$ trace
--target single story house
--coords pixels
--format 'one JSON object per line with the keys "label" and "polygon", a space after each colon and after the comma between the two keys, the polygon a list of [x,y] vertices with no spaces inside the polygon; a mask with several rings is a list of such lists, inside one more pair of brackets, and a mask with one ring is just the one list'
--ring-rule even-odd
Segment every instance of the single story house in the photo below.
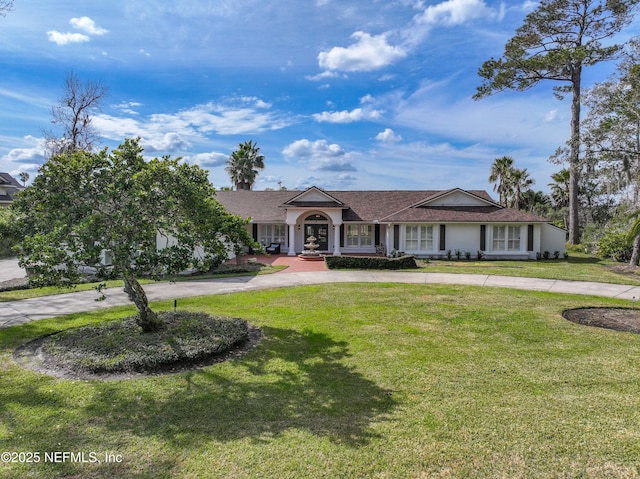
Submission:
{"label": "single story house", "polygon": [[23,189],[23,186],[14,178],[8,173],[0,172],[0,207],[8,207],[12,203],[14,195],[19,191]]}
{"label": "single story house", "polygon": [[440,191],[326,191],[315,186],[302,191],[217,191],[216,198],[229,212],[249,220],[254,239],[263,245],[279,244],[281,252],[293,256],[303,251],[308,237],[314,236],[321,252],[336,255],[389,253],[394,250],[421,257],[440,258],[459,251],[463,255],[468,252],[475,258],[479,252],[488,259],[534,259],[545,252],[565,254],[566,232],[539,216],[499,205],[483,190],[465,190],[458,188]]}

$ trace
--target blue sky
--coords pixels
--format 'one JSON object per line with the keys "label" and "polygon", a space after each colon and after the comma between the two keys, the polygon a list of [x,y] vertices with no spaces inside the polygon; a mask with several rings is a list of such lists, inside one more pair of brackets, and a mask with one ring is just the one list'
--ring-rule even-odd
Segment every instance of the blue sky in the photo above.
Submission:
{"label": "blue sky", "polygon": [[[170,154],[207,168],[216,188],[231,185],[224,168],[228,156],[242,141],[255,140],[265,157],[266,168],[260,173],[255,189],[320,187],[327,189],[493,189],[487,180],[491,163],[497,156],[510,155],[536,179],[535,188],[547,191],[550,174],[560,169],[547,159],[569,136],[570,101],[556,101],[549,82],[526,92],[505,92],[477,102],[471,99],[481,81],[476,72],[485,60],[502,55],[504,45],[537,2],[529,0],[506,1],[480,0],[268,0],[137,0],[83,1],[15,0],[14,10],[0,20],[0,171],[28,171],[33,178],[44,157],[42,130],[50,127],[50,109],[61,94],[65,75],[72,70],[82,79],[101,80],[111,88],[102,112],[93,118],[106,146],[115,147],[126,137],[140,137],[148,157]],[[616,64],[610,63],[586,70],[585,87],[607,78]],[[640,33],[638,18],[615,39],[620,42]]]}

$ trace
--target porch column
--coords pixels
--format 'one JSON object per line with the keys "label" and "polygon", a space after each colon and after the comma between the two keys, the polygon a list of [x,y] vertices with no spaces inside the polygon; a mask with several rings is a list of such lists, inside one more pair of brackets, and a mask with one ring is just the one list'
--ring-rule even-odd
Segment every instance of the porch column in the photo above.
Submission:
{"label": "porch column", "polygon": [[289,238],[288,236],[289,242],[289,247],[288,256],[295,256],[295,224],[289,224]]}
{"label": "porch column", "polygon": [[335,223],[333,224],[334,232],[334,248],[333,255],[336,256],[341,256],[340,243],[340,227],[342,223]]}

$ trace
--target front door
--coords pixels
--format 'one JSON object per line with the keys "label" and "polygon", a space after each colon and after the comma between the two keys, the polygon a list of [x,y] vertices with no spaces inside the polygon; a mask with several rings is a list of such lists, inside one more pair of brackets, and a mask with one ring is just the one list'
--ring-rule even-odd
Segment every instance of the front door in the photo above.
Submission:
{"label": "front door", "polygon": [[306,245],[307,240],[310,236],[314,236],[316,238],[316,242],[319,246],[318,251],[328,251],[329,247],[328,238],[328,224],[305,224],[305,235],[304,242]]}

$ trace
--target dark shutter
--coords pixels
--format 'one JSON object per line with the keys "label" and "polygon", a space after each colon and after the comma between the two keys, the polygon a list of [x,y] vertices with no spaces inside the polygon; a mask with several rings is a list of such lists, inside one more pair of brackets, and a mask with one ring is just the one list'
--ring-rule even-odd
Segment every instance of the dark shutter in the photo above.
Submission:
{"label": "dark shutter", "polygon": [[440,225],[440,229],[439,248],[440,251],[444,251],[446,248],[446,225]]}
{"label": "dark shutter", "polygon": [[374,227],[374,237],[375,245],[379,245],[380,243],[380,226],[379,224],[375,224]]}
{"label": "dark shutter", "polygon": [[480,251],[486,251],[486,225],[480,225]]}
{"label": "dark shutter", "polygon": [[534,225],[530,224],[532,225],[528,225],[527,247],[527,251],[532,252],[534,249]]}
{"label": "dark shutter", "polygon": [[255,224],[255,222],[252,226],[252,233],[254,241],[258,242],[258,224]]}
{"label": "dark shutter", "polygon": [[344,246],[344,232],[345,230],[344,223],[340,225],[340,247],[343,248]]}
{"label": "dark shutter", "polygon": [[398,225],[394,225],[394,244],[393,244],[391,249],[398,249],[400,246],[400,226]]}

